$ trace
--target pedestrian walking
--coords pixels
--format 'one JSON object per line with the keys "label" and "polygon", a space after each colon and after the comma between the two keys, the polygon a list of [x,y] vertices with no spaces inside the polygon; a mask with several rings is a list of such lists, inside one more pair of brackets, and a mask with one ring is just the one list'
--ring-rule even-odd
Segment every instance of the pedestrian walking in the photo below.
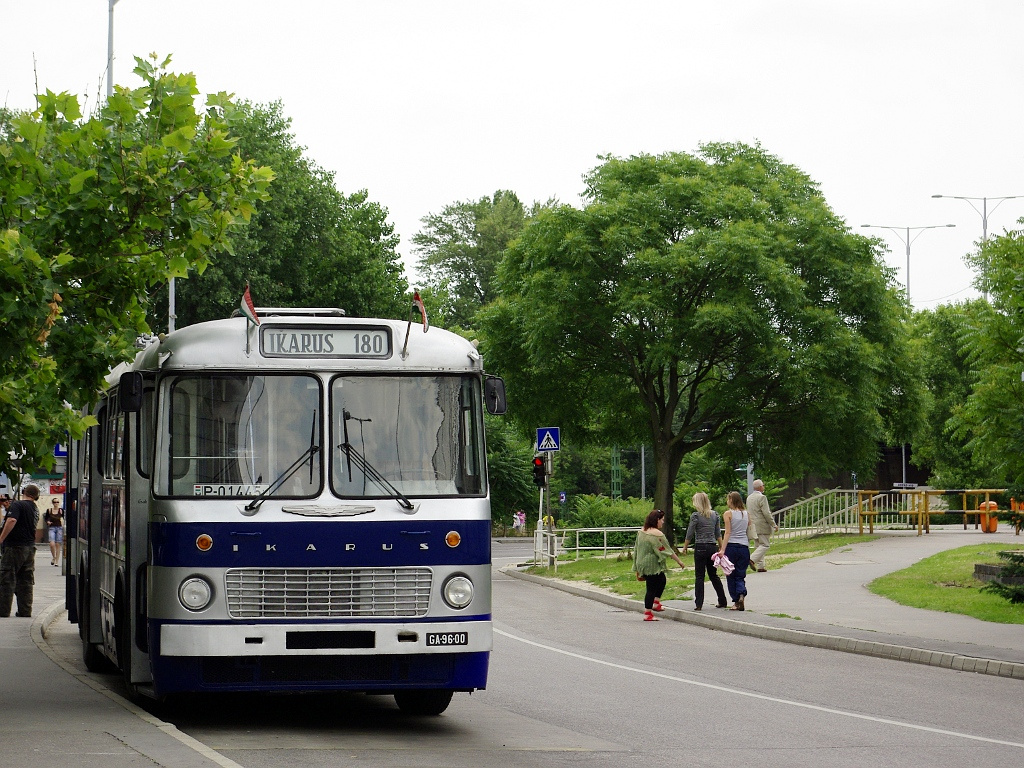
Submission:
{"label": "pedestrian walking", "polygon": [[39,516],[38,509],[35,502],[40,498],[37,486],[29,485],[22,490],[24,498],[10,504],[3,526],[0,530],[0,545],[2,552],[0,559],[0,617],[10,617],[14,596],[17,596],[17,617],[31,617],[34,583],[35,534]]}
{"label": "pedestrian walking", "polygon": [[665,610],[660,601],[667,582],[665,571],[668,557],[673,558],[683,569],[685,566],[677,554],[673,552],[670,544],[662,529],[664,524],[665,512],[659,509],[654,509],[646,517],[642,530],[638,533],[634,551],[634,570],[638,580],[645,581],[646,587],[644,621],[657,621],[653,613]]}
{"label": "pedestrian walking", "polygon": [[44,518],[47,528],[49,546],[51,553],[51,565],[57,566],[61,563],[64,535],[64,511],[60,506],[60,500],[55,498],[52,502],[51,508],[44,513]]}
{"label": "pedestrian walking", "polygon": [[704,603],[704,587],[705,573],[710,580],[717,596],[717,608],[727,608],[727,600],[722,582],[711,559],[720,546],[722,538],[721,523],[718,513],[713,510],[708,495],[704,492],[699,492],[693,495],[692,501],[695,511],[691,516],[684,540],[682,552],[687,553],[690,542],[693,542],[694,549],[693,553],[695,573],[695,611],[701,611]]}
{"label": "pedestrian walking", "polygon": [[764,485],[762,480],[756,478],[752,484],[752,493],[747,497],[746,505],[756,536],[756,547],[750,557],[751,568],[759,572],[767,572],[765,558],[770,545],[771,534],[778,531],[778,525],[772,515],[768,501],[764,493]]}
{"label": "pedestrian walking", "polygon": [[749,515],[746,510],[742,496],[735,490],[728,494],[727,500],[728,510],[723,514],[724,530],[721,544],[718,551],[729,559],[735,568],[726,577],[728,590],[734,604],[729,609],[741,611],[745,610],[745,599],[747,592],[745,581],[746,572],[750,561],[750,553],[748,535]]}

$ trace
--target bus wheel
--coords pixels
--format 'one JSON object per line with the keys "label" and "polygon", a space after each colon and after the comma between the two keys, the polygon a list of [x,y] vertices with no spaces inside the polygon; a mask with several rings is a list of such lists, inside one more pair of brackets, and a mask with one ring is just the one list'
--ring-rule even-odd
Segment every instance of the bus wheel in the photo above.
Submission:
{"label": "bus wheel", "polygon": [[89,672],[98,673],[107,671],[106,661],[96,644],[89,642],[88,637],[88,629],[90,625],[90,604],[88,583],[80,579],[78,583],[83,584],[79,609],[80,633],[82,640],[82,657],[84,665]]}
{"label": "bus wheel", "polygon": [[453,696],[453,690],[434,689],[436,690],[420,690],[396,692],[394,696],[396,703],[401,711],[406,714],[413,715],[433,716],[442,714],[450,703]]}

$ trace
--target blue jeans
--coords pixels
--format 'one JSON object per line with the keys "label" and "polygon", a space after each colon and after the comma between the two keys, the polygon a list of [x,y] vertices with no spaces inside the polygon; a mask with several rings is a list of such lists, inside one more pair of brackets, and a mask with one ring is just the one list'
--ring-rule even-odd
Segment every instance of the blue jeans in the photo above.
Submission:
{"label": "blue jeans", "polygon": [[746,572],[750,563],[750,550],[748,544],[730,543],[726,545],[725,554],[734,566],[734,571],[726,576],[729,594],[735,604],[740,595],[746,596],[747,592],[745,581]]}

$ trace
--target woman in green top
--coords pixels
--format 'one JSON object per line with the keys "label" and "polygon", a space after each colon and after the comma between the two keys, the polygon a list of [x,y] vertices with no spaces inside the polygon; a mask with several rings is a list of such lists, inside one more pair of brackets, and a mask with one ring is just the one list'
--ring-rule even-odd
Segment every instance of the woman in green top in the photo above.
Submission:
{"label": "woman in green top", "polygon": [[647,515],[642,529],[638,534],[634,552],[634,567],[638,580],[644,580],[646,585],[644,621],[655,621],[654,612],[664,610],[660,600],[667,582],[665,571],[667,558],[672,557],[683,569],[685,567],[679,556],[675,553],[662,530],[665,513],[659,509],[654,509]]}

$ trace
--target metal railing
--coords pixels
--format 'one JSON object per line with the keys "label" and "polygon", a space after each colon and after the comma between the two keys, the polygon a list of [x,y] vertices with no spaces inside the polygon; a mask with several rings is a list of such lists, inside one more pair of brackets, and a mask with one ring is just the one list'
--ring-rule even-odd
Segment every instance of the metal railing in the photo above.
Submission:
{"label": "metal railing", "polygon": [[782,539],[799,539],[803,537],[840,532],[846,534],[860,529],[862,511],[872,513],[874,525],[891,526],[908,526],[913,522],[914,506],[906,496],[897,493],[874,490],[853,490],[846,488],[833,488],[775,511],[771,514],[778,523],[778,532],[772,536]]}
{"label": "metal railing", "polygon": [[859,530],[861,523],[861,510],[874,512],[874,524],[884,526],[910,526],[914,506],[906,497],[897,493],[842,489],[837,488],[825,491],[773,512],[773,516],[779,525],[779,531],[773,536],[785,539],[837,532],[849,533]]}
{"label": "metal railing", "polygon": [[[539,563],[546,560],[548,567],[553,567],[557,571],[558,555],[574,552],[574,560],[579,560],[581,552],[600,551],[606,558],[610,551],[617,552],[632,548],[639,528],[634,525],[624,527],[608,527],[574,528],[547,530],[542,528],[535,533],[534,560]],[[609,535],[618,535],[619,541],[609,542]],[[599,543],[588,543],[588,539],[597,539]]]}
{"label": "metal railing", "polygon": [[[884,527],[910,527],[915,524],[916,516],[915,506],[907,495],[898,493],[842,489],[836,488],[819,493],[773,512],[773,517],[779,525],[779,530],[772,535],[775,539],[794,539],[829,533],[855,533],[861,528],[861,510],[872,512],[874,525]],[[574,528],[537,531],[535,535],[535,558],[538,563],[545,559],[549,567],[557,567],[557,555],[572,553],[577,561],[584,552],[601,552],[603,556],[631,548],[638,526],[626,527],[610,527]],[[617,535],[618,541],[609,541],[609,536]]]}

